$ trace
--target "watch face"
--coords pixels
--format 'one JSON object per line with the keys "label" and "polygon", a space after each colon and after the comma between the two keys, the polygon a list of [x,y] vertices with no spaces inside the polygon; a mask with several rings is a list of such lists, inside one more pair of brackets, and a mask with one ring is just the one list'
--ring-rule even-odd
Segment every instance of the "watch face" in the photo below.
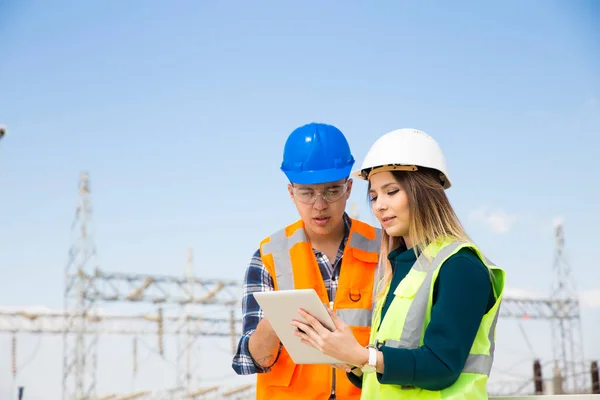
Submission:
{"label": "watch face", "polygon": [[376,367],[370,365],[366,365],[362,367],[361,370],[364,373],[372,373],[376,371]]}

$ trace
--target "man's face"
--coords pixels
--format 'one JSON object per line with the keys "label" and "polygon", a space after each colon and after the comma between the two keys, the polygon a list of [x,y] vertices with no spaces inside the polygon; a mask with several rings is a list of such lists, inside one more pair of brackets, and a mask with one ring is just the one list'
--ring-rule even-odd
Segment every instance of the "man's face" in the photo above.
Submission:
{"label": "man's face", "polygon": [[338,181],[321,184],[303,185],[305,184],[289,184],[288,189],[289,193],[297,208],[301,218],[305,224],[305,228],[315,235],[326,235],[330,234],[336,230],[342,222],[344,211],[345,213],[346,203],[351,193],[352,183],[352,179],[343,179]]}

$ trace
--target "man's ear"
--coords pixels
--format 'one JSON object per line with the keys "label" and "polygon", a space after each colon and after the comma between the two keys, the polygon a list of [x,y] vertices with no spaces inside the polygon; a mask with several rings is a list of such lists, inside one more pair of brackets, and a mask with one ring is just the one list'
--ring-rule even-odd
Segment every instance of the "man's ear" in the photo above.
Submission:
{"label": "man's ear", "polygon": [[352,190],[353,180],[354,179],[350,178],[349,177],[348,182],[346,195],[346,199],[349,199]]}
{"label": "man's ear", "polygon": [[291,183],[289,183],[288,186],[288,192],[292,201],[294,200],[293,187]]}

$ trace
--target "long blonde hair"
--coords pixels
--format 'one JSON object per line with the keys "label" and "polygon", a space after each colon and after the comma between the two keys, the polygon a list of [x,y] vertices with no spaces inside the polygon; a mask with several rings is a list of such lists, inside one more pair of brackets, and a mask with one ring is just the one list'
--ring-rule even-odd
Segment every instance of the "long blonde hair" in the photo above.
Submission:
{"label": "long blonde hair", "polygon": [[[409,206],[409,235],[414,245],[413,249],[416,254],[421,253],[429,244],[442,237],[447,237],[461,241],[472,242],[464,229],[452,207],[440,182],[438,171],[420,167],[417,171],[391,171],[395,179],[407,194]],[[391,237],[382,229],[382,235],[379,260],[384,266],[384,276],[378,291],[378,299],[383,295],[392,278],[392,268],[387,256],[391,251],[405,244],[402,237]],[[371,186],[369,182],[369,191]]]}

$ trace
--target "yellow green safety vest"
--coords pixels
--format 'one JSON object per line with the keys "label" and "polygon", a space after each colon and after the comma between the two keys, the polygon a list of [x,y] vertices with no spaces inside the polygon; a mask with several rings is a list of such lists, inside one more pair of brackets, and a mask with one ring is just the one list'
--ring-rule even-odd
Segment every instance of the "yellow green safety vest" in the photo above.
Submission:
{"label": "yellow green safety vest", "polygon": [[494,305],[483,317],[469,355],[457,381],[449,387],[439,391],[431,391],[412,386],[380,384],[375,373],[364,374],[361,399],[375,400],[380,399],[458,400],[469,399],[479,400],[488,398],[486,386],[493,363],[495,332],[505,281],[505,271],[497,267],[481,253],[474,244],[446,239],[435,242],[426,247],[407,275],[399,284],[394,293],[394,297],[380,326],[381,312],[389,287],[385,289],[384,295],[377,302],[373,315],[372,328],[369,343],[379,347],[383,345],[401,348],[417,348],[423,345],[424,332],[430,322],[434,285],[441,267],[446,260],[461,249],[467,247],[473,249],[490,271],[493,289],[497,299]]}

